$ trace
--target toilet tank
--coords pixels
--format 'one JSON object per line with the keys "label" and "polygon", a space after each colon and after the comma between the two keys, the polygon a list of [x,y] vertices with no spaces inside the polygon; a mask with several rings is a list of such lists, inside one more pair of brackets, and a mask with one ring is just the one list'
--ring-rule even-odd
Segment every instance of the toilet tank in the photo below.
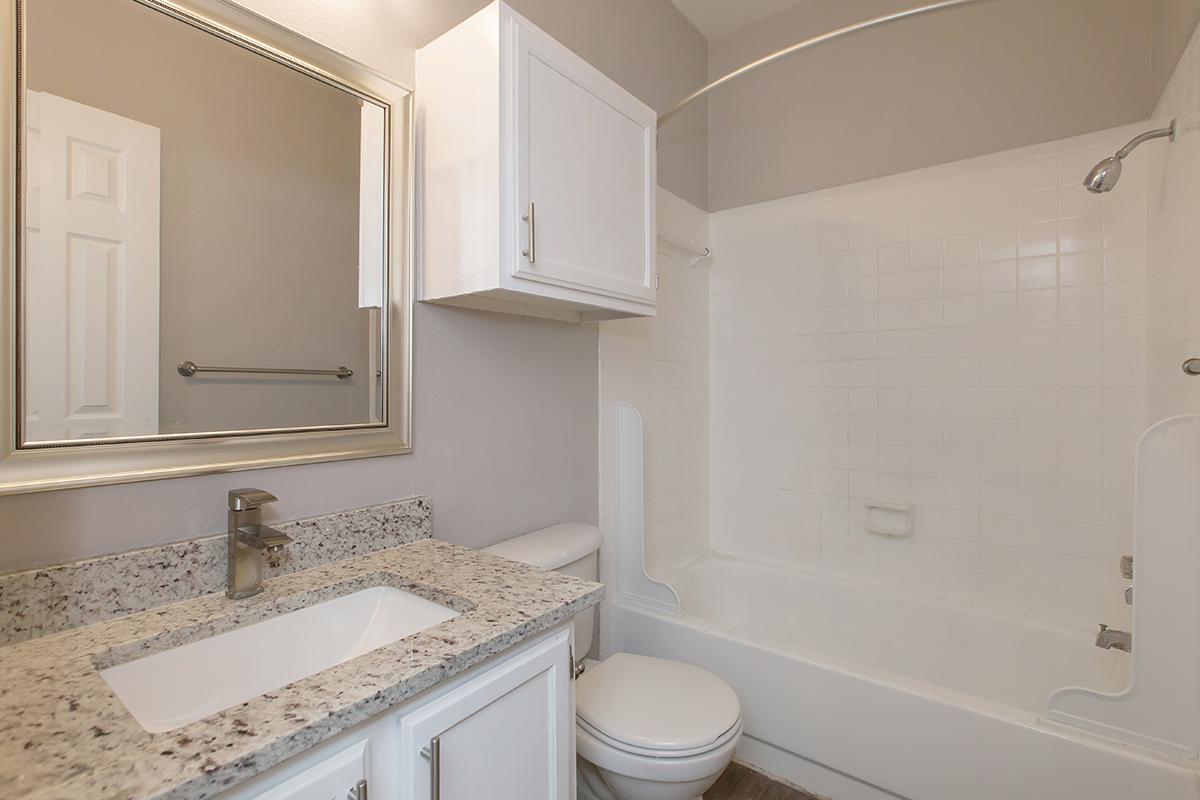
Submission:
{"label": "toilet tank", "polygon": [[[487,552],[547,570],[559,572],[594,581],[598,579],[598,552],[601,541],[601,532],[596,526],[580,523],[563,523],[524,534],[483,549]],[[574,617],[576,658],[581,660],[590,652],[597,610],[592,608]]]}

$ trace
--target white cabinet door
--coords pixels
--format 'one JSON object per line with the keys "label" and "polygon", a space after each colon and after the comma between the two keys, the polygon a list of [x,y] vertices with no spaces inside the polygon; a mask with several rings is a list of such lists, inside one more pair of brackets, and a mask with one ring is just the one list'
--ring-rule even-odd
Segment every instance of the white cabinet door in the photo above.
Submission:
{"label": "white cabinet door", "polygon": [[615,87],[550,37],[515,16],[510,21],[515,64],[516,202],[513,222],[518,225],[515,278],[586,290],[603,296],[648,302],[654,302],[654,256],[655,148],[656,120],[652,111]]}
{"label": "white cabinet door", "polygon": [[569,668],[569,631],[562,631],[403,718],[400,737],[403,797],[414,800],[568,800],[574,763]]}

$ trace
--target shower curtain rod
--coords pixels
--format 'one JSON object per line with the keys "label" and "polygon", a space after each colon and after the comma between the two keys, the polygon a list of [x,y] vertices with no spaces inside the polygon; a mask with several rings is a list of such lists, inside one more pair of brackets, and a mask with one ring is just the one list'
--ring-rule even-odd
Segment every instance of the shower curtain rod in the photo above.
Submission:
{"label": "shower curtain rod", "polygon": [[772,53],[735,70],[699,89],[681,100],[658,117],[658,125],[661,125],[689,104],[705,96],[718,87],[739,77],[792,54],[841,37],[864,30],[924,14],[989,0],[944,0],[937,2],[878,17],[849,25],[799,42]]}

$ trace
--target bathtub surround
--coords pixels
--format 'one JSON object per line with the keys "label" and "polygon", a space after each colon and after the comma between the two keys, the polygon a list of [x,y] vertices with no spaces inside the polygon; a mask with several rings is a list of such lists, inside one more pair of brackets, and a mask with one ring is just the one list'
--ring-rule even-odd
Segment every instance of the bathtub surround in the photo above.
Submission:
{"label": "bathtub surround", "polygon": [[[227,562],[227,535],[221,534],[51,567],[0,575],[0,645],[23,641],[174,603],[225,591]],[[273,525],[294,539],[282,552],[265,557],[265,578],[277,577],[430,538],[432,526],[432,503],[429,497],[417,497],[382,505]]]}
{"label": "bathtub surround", "polygon": [[[6,689],[0,700],[0,782],[12,795],[47,798],[210,797],[510,648],[596,604],[604,591],[600,585],[569,576],[542,573],[521,564],[434,540],[424,540],[272,580],[265,593],[246,601],[229,601],[222,595],[210,596],[0,649],[0,681]],[[193,640],[369,586],[393,585],[462,611],[460,616],[215,715],[166,733],[148,734],[134,720],[100,678],[97,666],[107,667],[181,643],[180,630]]]}
{"label": "bathtub surround", "polygon": [[1200,673],[1200,645],[1180,632],[1196,630],[1200,599],[1200,585],[1194,572],[1200,561],[1200,518],[1196,506],[1196,489],[1200,482],[1200,417],[1192,414],[1157,422],[1140,438],[1137,453],[1137,523],[1133,555],[1136,576],[1131,649],[1129,656],[1131,679],[1114,692],[1087,680],[1059,688],[1047,701],[1048,718],[1196,765],[1200,754],[1200,695],[1195,677]]}
{"label": "bathtub surround", "polygon": [[[656,316],[607,322],[600,327],[601,392],[604,400],[624,400],[633,404],[643,416],[648,434],[658,446],[648,449],[646,497],[647,540],[654,543],[646,558],[652,567],[668,570],[706,549],[707,437],[707,400],[708,368],[707,349],[708,261],[691,264],[694,257],[680,252],[676,246],[660,241],[657,264],[662,302]],[[704,247],[708,241],[708,214],[667,190],[659,189],[657,211],[660,231]]]}
{"label": "bathtub surround", "polygon": [[1200,249],[1200,132],[1200,98],[1196,97],[1200,81],[1200,32],[1193,36],[1155,111],[1155,121],[1176,118],[1180,133],[1169,148],[1154,148],[1149,154],[1148,197],[1148,273],[1149,423],[1179,414],[1200,412],[1200,378],[1185,376],[1180,367],[1185,359],[1200,356]]}
{"label": "bathtub surround", "polygon": [[[714,551],[867,581],[954,601],[1093,628],[1097,620],[1129,621],[1115,564],[1131,545],[1133,445],[1145,426],[1145,223],[1146,152],[1131,155],[1119,189],[1100,198],[1086,193],[1081,179],[1096,161],[1146,127],[1139,124],[714,214],[710,223],[715,256],[710,276],[710,536]],[[913,536],[888,538],[864,530],[867,499],[911,503]]]}
{"label": "bathtub surround", "polygon": [[[644,419],[646,440],[644,472],[646,562],[651,574],[662,575],[701,555],[708,550],[708,323],[707,319],[709,262],[703,261],[692,267],[692,257],[660,242],[657,264],[659,280],[659,305],[656,317],[610,321],[600,325],[601,460],[601,527],[604,533],[600,578],[607,585],[616,585],[616,401],[633,403]],[[699,208],[660,187],[656,208],[659,230],[706,247],[709,240],[709,216]],[[610,593],[601,609],[601,646],[606,654],[611,640],[611,614],[604,613],[615,600]]]}

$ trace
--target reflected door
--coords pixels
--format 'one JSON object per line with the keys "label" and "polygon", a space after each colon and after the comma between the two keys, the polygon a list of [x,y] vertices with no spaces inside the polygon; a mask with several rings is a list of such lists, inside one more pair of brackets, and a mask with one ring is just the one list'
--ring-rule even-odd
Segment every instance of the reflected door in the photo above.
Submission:
{"label": "reflected door", "polygon": [[26,264],[24,288],[26,303],[26,442],[158,434],[160,129],[48,93],[28,92],[26,107]]}

